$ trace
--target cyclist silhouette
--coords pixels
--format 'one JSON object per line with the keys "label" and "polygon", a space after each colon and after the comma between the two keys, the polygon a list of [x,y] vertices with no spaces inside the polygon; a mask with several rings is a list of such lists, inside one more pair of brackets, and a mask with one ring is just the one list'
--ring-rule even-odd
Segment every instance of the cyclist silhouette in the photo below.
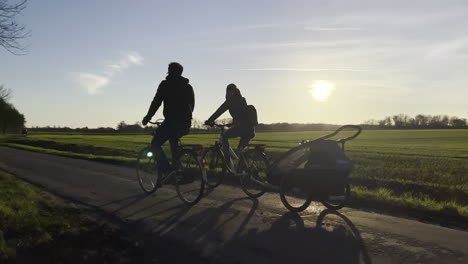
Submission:
{"label": "cyclist silhouette", "polygon": [[239,151],[246,147],[255,136],[255,125],[251,123],[246,110],[247,108],[247,104],[246,99],[242,96],[240,91],[235,84],[229,84],[226,88],[226,100],[205,123],[207,125],[212,126],[215,120],[225,112],[228,110],[233,119],[232,126],[222,135],[221,139],[225,156],[231,167],[233,169],[232,160],[230,159],[229,144],[229,138],[240,137],[238,148]]}
{"label": "cyclist silhouette", "polygon": [[169,163],[161,147],[168,139],[170,143],[172,156],[172,160],[177,160],[177,154],[178,142],[181,137],[188,134],[191,126],[192,114],[195,104],[193,88],[189,83],[188,79],[182,76],[183,66],[175,62],[171,62],[168,67],[168,74],[165,80],[161,81],[153,100],[146,115],[142,120],[142,124],[145,125],[150,121],[161,105],[164,101],[164,108],[163,112],[165,119],[163,123],[155,132],[151,145],[154,153],[159,163],[159,169],[166,172],[169,168]]}

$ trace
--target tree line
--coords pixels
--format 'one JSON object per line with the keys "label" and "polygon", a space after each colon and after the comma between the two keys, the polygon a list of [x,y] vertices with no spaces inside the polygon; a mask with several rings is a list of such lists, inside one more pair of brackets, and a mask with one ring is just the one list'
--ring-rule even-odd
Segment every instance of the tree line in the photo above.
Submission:
{"label": "tree line", "polygon": [[[450,117],[446,115],[418,115],[413,117],[403,114],[389,116],[381,120],[369,120],[360,125],[365,128],[370,129],[438,129],[461,128],[468,128],[468,123],[466,118]],[[75,128],[51,126],[41,127],[30,127],[29,131],[75,133],[92,133],[115,134],[121,133],[126,134],[150,134],[155,130],[156,126],[143,126],[139,121],[133,124],[129,124],[124,121],[120,121],[115,128],[109,127],[87,128],[89,127]],[[342,125],[318,123],[305,124],[301,123],[290,123],[282,122],[268,124],[260,123],[256,128],[257,132],[270,132],[310,131],[324,131],[335,130]],[[204,126],[201,121],[194,119],[192,123],[191,133],[218,133],[217,129]],[[233,121],[229,118],[217,120],[217,122],[227,124]]]}
{"label": "tree line", "polygon": [[0,133],[4,134],[9,133],[20,133],[24,127],[25,122],[25,118],[23,114],[22,114],[10,103],[8,101],[11,97],[11,93],[9,89],[4,88],[4,86],[0,84]]}
{"label": "tree line", "polygon": [[[150,134],[157,128],[154,126],[142,126],[140,122],[137,122],[133,124],[128,124],[124,121],[122,121],[117,124],[116,128],[110,127],[87,128],[89,127],[76,128],[51,126],[41,127],[33,127],[29,128],[30,131],[45,132],[77,133],[95,133],[112,134],[116,133],[129,134]],[[340,127],[339,125],[323,124],[311,124],[289,123],[281,123],[265,124],[261,123],[256,127],[256,131],[260,132],[279,131],[298,131],[321,130],[332,130]],[[220,131],[216,128],[208,127],[198,120],[194,119],[192,123],[191,133],[216,133]],[[224,119],[216,121],[223,124],[228,124],[233,121],[229,118]]]}
{"label": "tree line", "polygon": [[439,129],[458,128],[456,129],[464,128],[468,128],[468,123],[466,118],[462,118],[454,116],[442,115],[429,115],[419,114],[413,117],[405,114],[397,114],[399,115],[388,116],[383,119],[379,120],[374,120],[374,119],[366,121],[363,125],[366,127],[375,128],[385,128],[408,129]]}

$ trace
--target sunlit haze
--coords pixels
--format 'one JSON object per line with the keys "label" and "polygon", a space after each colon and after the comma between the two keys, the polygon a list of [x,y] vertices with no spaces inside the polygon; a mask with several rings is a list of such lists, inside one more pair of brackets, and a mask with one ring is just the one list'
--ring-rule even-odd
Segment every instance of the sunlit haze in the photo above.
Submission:
{"label": "sunlit haze", "polygon": [[334,84],[328,81],[317,81],[312,85],[312,89],[310,91],[313,96],[314,99],[318,101],[323,101],[327,99],[334,88]]}
{"label": "sunlit haze", "polygon": [[[19,57],[0,49],[0,83],[13,91],[12,103],[26,116],[28,126],[59,126],[82,127],[116,126],[118,122],[136,123],[144,116],[160,82],[166,75],[168,62],[180,62],[185,68],[183,75],[190,79],[196,95],[195,118],[202,121],[207,119],[224,100],[226,84],[235,83],[249,103],[256,106],[260,122],[267,123],[279,122],[330,123],[336,124],[355,123],[401,113],[410,115],[423,114],[445,114],[468,118],[468,63],[468,1],[351,1],[313,0],[295,1],[91,1],[45,1],[29,1],[19,21],[31,31],[31,36],[25,41],[28,46],[28,54]],[[160,110],[155,118],[163,116]]]}

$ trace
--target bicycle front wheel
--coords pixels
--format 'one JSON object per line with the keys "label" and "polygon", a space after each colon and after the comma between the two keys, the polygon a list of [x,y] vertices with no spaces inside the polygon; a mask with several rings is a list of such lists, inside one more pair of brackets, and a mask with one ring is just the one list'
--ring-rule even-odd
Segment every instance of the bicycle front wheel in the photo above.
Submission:
{"label": "bicycle front wheel", "polygon": [[265,183],[267,179],[267,171],[269,167],[269,162],[265,154],[261,152],[253,151],[248,151],[244,153],[246,169],[244,164],[240,169],[241,175],[240,180],[242,189],[249,197],[253,198],[257,198],[261,196],[266,192],[266,188]]}
{"label": "bicycle front wheel", "polygon": [[226,172],[226,166],[224,161],[224,157],[221,151],[218,147],[212,147],[207,149],[203,154],[203,159],[206,160],[207,172],[207,177],[206,182],[207,186],[211,188],[215,188],[221,184],[225,176]]}
{"label": "bicycle front wheel", "polygon": [[183,202],[189,205],[193,205],[197,203],[202,197],[204,190],[205,182],[203,176],[202,167],[200,163],[200,159],[196,153],[192,151],[186,150],[182,150],[179,155],[180,155],[180,169],[177,175],[176,186],[176,190],[179,197]]}
{"label": "bicycle front wheel", "polygon": [[150,151],[150,147],[145,147],[140,151],[137,159],[137,163],[136,167],[137,177],[139,184],[143,191],[149,194],[154,192],[157,188],[157,183],[160,177],[157,166],[157,163],[153,153]]}

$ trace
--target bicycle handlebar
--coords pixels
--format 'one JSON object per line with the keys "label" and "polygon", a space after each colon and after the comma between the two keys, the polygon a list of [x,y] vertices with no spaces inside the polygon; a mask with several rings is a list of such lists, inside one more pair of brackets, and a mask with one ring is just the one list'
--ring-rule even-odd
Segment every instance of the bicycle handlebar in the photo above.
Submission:
{"label": "bicycle handlebar", "polygon": [[337,140],[338,143],[343,143],[347,141],[351,140],[355,138],[361,133],[362,129],[360,126],[354,125],[344,125],[336,130],[336,131],[328,135],[324,136],[318,139],[326,139],[332,137],[336,135],[343,130],[347,128],[350,128],[358,130],[354,135],[349,137]]}
{"label": "bicycle handlebar", "polygon": [[157,119],[157,120],[153,122],[151,121],[152,120],[148,121],[148,123],[153,124],[159,126],[164,122],[164,119]]}
{"label": "bicycle handlebar", "polygon": [[214,124],[208,126],[220,128],[222,129],[225,129],[226,127],[230,127],[233,125],[231,124],[218,124],[214,123]]}

